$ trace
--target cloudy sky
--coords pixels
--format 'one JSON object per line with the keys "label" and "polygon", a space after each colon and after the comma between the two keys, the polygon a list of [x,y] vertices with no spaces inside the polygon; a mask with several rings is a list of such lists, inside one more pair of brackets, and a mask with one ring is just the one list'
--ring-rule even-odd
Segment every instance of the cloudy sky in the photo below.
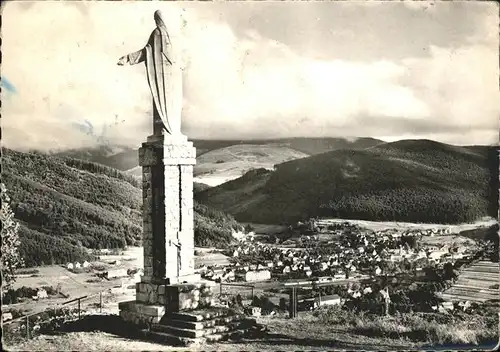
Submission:
{"label": "cloudy sky", "polygon": [[173,43],[182,54],[184,65],[184,99],[181,130],[191,138],[221,139],[308,136],[375,137],[389,141],[406,138],[427,138],[454,144],[490,144],[498,141],[498,120],[500,113],[498,81],[498,6],[493,2],[314,2],[82,2],[18,1],[3,3],[2,48],[2,143],[11,148],[59,149],[93,145],[102,141],[138,146],[152,132],[151,99],[143,65],[117,67],[118,57],[143,47],[154,27],[153,11],[162,8]]}

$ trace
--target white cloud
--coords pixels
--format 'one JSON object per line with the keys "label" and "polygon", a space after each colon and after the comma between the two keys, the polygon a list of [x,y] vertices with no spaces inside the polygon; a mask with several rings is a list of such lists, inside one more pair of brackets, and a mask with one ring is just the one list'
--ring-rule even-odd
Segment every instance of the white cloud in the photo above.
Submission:
{"label": "white cloud", "polygon": [[420,98],[428,103],[433,112],[433,117],[452,126],[461,127],[495,128],[498,124],[498,119],[500,115],[500,93],[498,87],[498,55],[494,49],[479,45],[473,45],[452,49],[445,49],[431,46],[429,58],[404,60],[409,69],[409,81],[415,88]]}
{"label": "white cloud", "polygon": [[[353,63],[337,60],[317,60],[301,56],[282,44],[260,37],[253,33],[246,39],[238,39],[226,26],[214,23],[208,26],[192,20],[187,35],[190,44],[187,54],[190,59],[187,75],[187,89],[186,94],[189,112],[186,116],[190,131],[197,136],[203,136],[204,130],[219,126],[235,126],[233,134],[241,136],[278,135],[282,133],[289,135],[305,134],[316,135],[328,124],[332,126],[347,124],[352,117],[361,114],[396,117],[424,117],[428,114],[425,104],[417,99],[409,88],[398,85],[397,78],[405,72],[405,68],[392,62]],[[310,123],[303,125],[304,118]],[[304,128],[299,133],[296,128]]]}
{"label": "white cloud", "polygon": [[[257,32],[248,32],[245,37],[237,37],[230,27],[203,11],[203,3],[197,11],[193,6],[184,11],[185,27],[179,23],[180,3],[161,4],[175,45],[183,51],[185,63],[183,130],[192,138],[228,138],[331,135],[374,136],[421,134],[421,131],[412,131],[413,121],[421,125],[423,120],[432,128],[433,121],[470,128],[494,128],[498,114],[498,101],[495,51],[497,47],[469,44],[454,50],[432,47],[428,58],[410,58],[401,62],[389,61],[354,62],[309,58],[279,42],[261,37]],[[76,130],[73,123],[89,120],[99,133],[105,125],[109,126],[106,137],[112,141],[136,145],[144,140],[151,130],[151,102],[143,65],[120,67],[115,64],[119,57],[144,45],[154,25],[152,15],[158,4],[133,2],[116,6],[112,3],[81,3],[77,6],[66,3],[37,3],[22,11],[19,4],[10,2],[4,10],[3,37],[3,73],[18,90],[3,106],[4,145],[16,148],[47,148],[92,145],[96,140]],[[390,125],[395,119],[399,121],[398,129]]]}

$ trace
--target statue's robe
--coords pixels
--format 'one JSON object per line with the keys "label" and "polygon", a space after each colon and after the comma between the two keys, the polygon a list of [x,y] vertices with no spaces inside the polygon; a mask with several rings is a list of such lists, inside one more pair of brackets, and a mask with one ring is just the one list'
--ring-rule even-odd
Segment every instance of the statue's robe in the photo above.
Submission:
{"label": "statue's robe", "polygon": [[146,46],[142,49],[127,55],[130,64],[136,64],[145,61],[149,86],[153,97],[154,107],[154,135],[160,134],[162,129],[165,129],[168,134],[180,134],[180,127],[182,103],[182,69],[179,62],[176,59],[166,28],[162,26],[158,26],[151,34]]}

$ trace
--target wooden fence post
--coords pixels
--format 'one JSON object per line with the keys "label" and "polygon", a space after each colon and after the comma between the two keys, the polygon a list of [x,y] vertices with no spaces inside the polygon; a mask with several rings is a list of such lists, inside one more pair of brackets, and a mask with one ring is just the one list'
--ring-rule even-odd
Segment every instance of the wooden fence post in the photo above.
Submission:
{"label": "wooden fence post", "polygon": [[78,320],[80,320],[81,316],[81,311],[80,313],[81,307],[81,300],[79,297],[78,302]]}
{"label": "wooden fence post", "polygon": [[290,318],[295,318],[297,314],[297,298],[296,287],[292,287],[290,292],[289,301],[289,314]]}
{"label": "wooden fence post", "polygon": [[99,292],[100,304],[99,303],[100,313],[102,313],[102,304],[103,306],[102,297],[102,292],[103,291]]}
{"label": "wooden fence post", "polygon": [[26,317],[26,336],[28,339],[29,340],[31,338],[30,333],[30,317],[28,314]]}

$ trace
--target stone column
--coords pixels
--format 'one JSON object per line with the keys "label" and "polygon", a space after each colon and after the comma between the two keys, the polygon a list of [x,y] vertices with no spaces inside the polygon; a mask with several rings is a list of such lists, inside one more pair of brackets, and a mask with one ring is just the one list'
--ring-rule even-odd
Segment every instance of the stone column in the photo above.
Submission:
{"label": "stone column", "polygon": [[193,166],[196,161],[196,151],[191,142],[187,142],[187,137],[182,135],[178,136],[150,136],[139,151],[139,162],[143,169],[143,215],[144,277],[141,281],[162,284],[169,284],[194,281],[200,277],[194,274],[194,229],[193,206]]}
{"label": "stone column", "polygon": [[191,142],[188,141],[186,136],[152,136],[139,148],[139,163],[143,169],[143,235],[144,257],[144,275],[136,286],[136,300],[119,303],[120,316],[125,320],[143,326],[160,323],[163,317],[182,311],[187,311],[212,306],[213,283],[203,281],[199,274],[194,274],[194,225],[193,202],[193,168],[196,158],[196,151]]}

